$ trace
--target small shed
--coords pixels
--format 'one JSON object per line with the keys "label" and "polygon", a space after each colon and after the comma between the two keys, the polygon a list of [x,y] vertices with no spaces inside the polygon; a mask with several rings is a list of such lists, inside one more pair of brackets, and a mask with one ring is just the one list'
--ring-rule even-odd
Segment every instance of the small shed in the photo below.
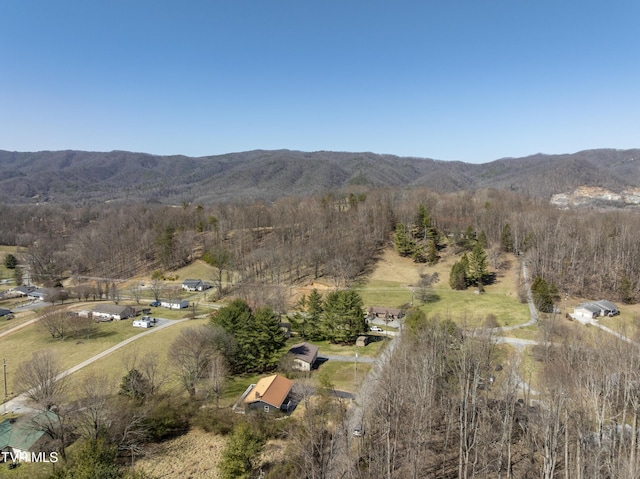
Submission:
{"label": "small shed", "polygon": [[318,356],[319,347],[306,342],[302,342],[295,345],[290,348],[289,353],[294,357],[294,369],[305,371],[310,371],[312,368]]}
{"label": "small shed", "polygon": [[363,336],[359,336],[356,341],[356,346],[359,347],[363,347],[367,345],[371,340],[372,339],[368,336],[361,335]]}

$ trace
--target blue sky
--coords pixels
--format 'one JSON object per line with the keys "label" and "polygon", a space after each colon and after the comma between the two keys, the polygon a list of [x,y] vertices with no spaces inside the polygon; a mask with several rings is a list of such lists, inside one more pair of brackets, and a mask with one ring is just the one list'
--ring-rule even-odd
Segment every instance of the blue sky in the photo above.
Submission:
{"label": "blue sky", "polygon": [[267,1],[57,0],[0,0],[0,149],[22,151],[73,149],[100,151],[120,150],[198,156],[256,149],[359,151],[477,162],[536,153],[566,153],[592,148],[640,148],[638,120],[640,109],[640,1],[537,0],[359,1]]}

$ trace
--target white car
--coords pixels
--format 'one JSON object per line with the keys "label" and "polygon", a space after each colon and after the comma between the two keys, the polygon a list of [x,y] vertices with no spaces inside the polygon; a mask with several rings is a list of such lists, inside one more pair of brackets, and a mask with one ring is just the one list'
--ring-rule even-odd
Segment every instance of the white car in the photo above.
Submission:
{"label": "white car", "polygon": [[373,332],[383,332],[383,329],[377,326],[373,326],[369,329]]}

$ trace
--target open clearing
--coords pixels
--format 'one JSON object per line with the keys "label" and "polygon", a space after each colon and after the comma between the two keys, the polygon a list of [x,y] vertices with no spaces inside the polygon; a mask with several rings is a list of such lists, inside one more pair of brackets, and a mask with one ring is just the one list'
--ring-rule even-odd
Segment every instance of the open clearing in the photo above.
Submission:
{"label": "open clearing", "polygon": [[[449,318],[459,324],[463,322],[469,327],[480,327],[491,314],[499,326],[508,326],[525,323],[530,319],[528,306],[519,301],[517,290],[519,264],[512,255],[505,255],[506,269],[498,271],[496,283],[485,286],[485,293],[478,295],[473,287],[460,291],[452,290],[449,285],[449,273],[454,262],[459,260],[459,256],[448,256],[443,252],[443,257],[436,265],[430,266],[414,263],[411,259],[400,257],[392,247],[385,249],[369,277],[358,288],[366,307],[373,306],[399,307],[411,304],[412,298],[414,305],[431,317]],[[434,300],[423,304],[420,300],[417,285],[420,278],[420,273],[432,275],[437,272],[439,280],[432,289]]]}
{"label": "open clearing", "polygon": [[214,479],[219,477],[217,466],[226,440],[220,436],[204,432],[199,429],[193,429],[186,434],[173,439],[148,446],[145,457],[136,461],[136,469],[147,473],[152,477],[160,479],[167,478],[199,479]]}
{"label": "open clearing", "polygon": [[[117,391],[123,376],[127,373],[127,366],[139,361],[146,356],[151,355],[157,363],[160,375],[166,382],[167,387],[178,387],[178,383],[174,380],[173,372],[169,366],[167,354],[170,348],[171,343],[182,330],[189,327],[205,324],[208,320],[190,320],[153,333],[139,339],[127,345],[104,358],[86,366],[71,376],[71,390],[76,391],[83,380],[89,376],[103,377],[106,383],[112,388]],[[139,333],[143,331],[138,328],[134,328],[129,324],[134,333]]]}

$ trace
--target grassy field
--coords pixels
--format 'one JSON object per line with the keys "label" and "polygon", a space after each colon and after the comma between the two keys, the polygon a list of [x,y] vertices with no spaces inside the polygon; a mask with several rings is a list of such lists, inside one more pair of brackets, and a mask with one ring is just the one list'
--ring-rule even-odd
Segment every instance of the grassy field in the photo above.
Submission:
{"label": "grassy field", "polygon": [[[179,387],[170,368],[167,353],[172,342],[182,329],[199,325],[206,324],[209,320],[197,319],[180,323],[158,331],[141,338],[121,348],[104,358],[89,365],[72,375],[71,391],[78,391],[78,387],[85,378],[92,375],[103,377],[106,384],[117,391],[121,380],[127,371],[127,365],[150,355],[157,361],[161,375],[166,381],[165,386],[169,388],[175,388]],[[137,333],[141,331],[128,325]]]}
{"label": "grassy field", "polygon": [[37,317],[37,313],[34,311],[24,311],[22,312],[14,313],[14,318],[9,320],[0,319],[0,334],[4,331],[8,330],[25,323]]}
{"label": "grassy field", "polygon": [[[42,462],[40,463],[21,463],[20,466],[12,470],[8,470],[8,466],[3,463],[0,464],[0,478],[5,479],[48,479],[55,470],[55,467],[53,463],[46,463]],[[59,462],[62,462],[61,458]]]}
{"label": "grassy field", "polygon": [[[319,353],[320,356],[327,356],[331,355],[344,356],[354,356],[357,351],[359,356],[371,357],[375,357],[386,347],[387,341],[384,340],[383,336],[377,336],[383,340],[369,342],[368,346],[362,347],[348,346],[333,344],[327,341],[316,341],[312,343],[320,348]],[[292,345],[300,341],[292,341],[291,344]]]}
{"label": "grassy field", "polygon": [[[400,257],[390,248],[385,250],[369,278],[363,280],[357,288],[363,299],[365,307],[376,306],[398,307],[410,304],[413,296],[413,304],[431,317],[448,318],[460,324],[464,323],[469,327],[482,326],[488,316],[492,315],[500,326],[510,326],[526,322],[530,319],[528,305],[520,303],[517,293],[517,272],[518,264],[512,256],[505,257],[509,265],[507,269],[499,272],[496,283],[485,286],[485,294],[476,294],[473,287],[463,291],[452,290],[448,284],[451,266],[460,258],[445,256],[434,266],[416,264],[410,259]],[[424,304],[419,300],[415,286],[419,281],[420,273],[432,274],[437,273],[440,279],[433,288],[435,300]]]}
{"label": "grassy field", "polygon": [[[89,339],[52,339],[48,332],[40,325],[36,323],[5,337],[0,340],[0,357],[7,359],[7,380],[9,396],[18,393],[20,388],[14,383],[16,370],[21,362],[30,359],[34,352],[44,350],[50,350],[57,356],[62,367],[66,369],[76,365],[93,356],[126,339],[142,332],[139,328],[135,328],[131,325],[131,321],[114,321],[114,322],[97,323],[97,329],[93,337]],[[104,361],[109,361],[109,356],[100,362],[103,370],[109,369]]]}
{"label": "grassy field", "polygon": [[5,291],[15,286],[14,277],[14,270],[11,270],[5,267],[5,258],[7,254],[12,254],[15,256],[17,252],[17,247],[11,246],[2,245],[0,248],[0,291]]}

